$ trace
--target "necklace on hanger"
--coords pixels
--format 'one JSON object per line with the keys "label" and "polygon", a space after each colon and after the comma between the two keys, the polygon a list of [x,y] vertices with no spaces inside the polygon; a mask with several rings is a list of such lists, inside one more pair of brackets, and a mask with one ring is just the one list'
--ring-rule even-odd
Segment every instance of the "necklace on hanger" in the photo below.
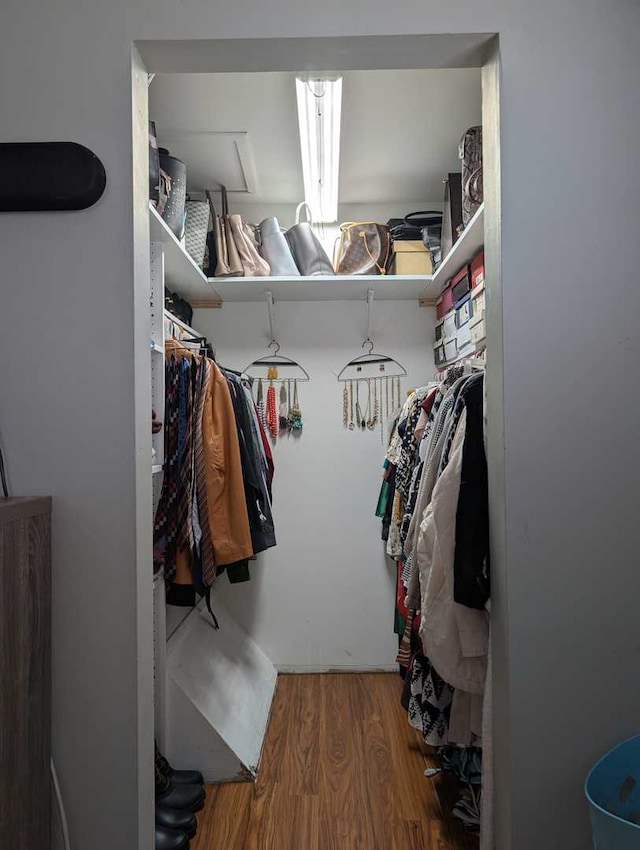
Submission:
{"label": "necklace on hanger", "polygon": [[348,384],[345,382],[343,390],[343,428],[348,428]]}
{"label": "necklace on hanger", "polygon": [[354,393],[353,382],[351,379],[349,382],[350,412],[349,415],[349,422],[348,426],[349,430],[354,430],[355,426],[354,421]]}
{"label": "necklace on hanger", "polygon": [[289,411],[289,425],[292,430],[301,430],[303,425],[302,419],[302,415],[298,397],[298,383],[297,379],[294,379],[294,386],[293,403]]}
{"label": "necklace on hanger", "polygon": [[278,417],[277,412],[275,388],[272,380],[270,380],[267,393],[266,412],[266,419],[269,431],[273,440],[277,439],[278,432]]}
{"label": "necklace on hanger", "polygon": [[283,380],[281,384],[279,395],[279,410],[278,423],[280,432],[288,430],[288,403],[286,381]]}
{"label": "necklace on hanger", "polygon": [[359,378],[356,382],[356,421],[358,426],[362,431],[366,426],[365,419],[362,413],[359,397],[359,391],[360,381]]}
{"label": "necklace on hanger", "polygon": [[369,417],[367,420],[367,428],[370,430],[374,430],[376,426],[378,414],[377,407],[377,399],[376,380],[374,377],[373,382],[373,407],[371,410],[371,380],[368,381],[368,390],[369,394],[368,409]]}

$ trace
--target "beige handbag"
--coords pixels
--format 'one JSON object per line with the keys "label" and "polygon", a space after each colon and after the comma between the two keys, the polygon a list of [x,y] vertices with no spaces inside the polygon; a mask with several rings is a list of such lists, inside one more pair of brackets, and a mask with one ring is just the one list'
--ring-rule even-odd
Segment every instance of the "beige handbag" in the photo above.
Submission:
{"label": "beige handbag", "polygon": [[217,262],[215,272],[215,277],[234,277],[243,276],[244,272],[238,249],[233,236],[228,209],[228,205],[226,188],[222,187],[221,191],[222,197],[222,215],[216,215],[210,191],[205,192],[209,203],[213,220]]}
{"label": "beige handbag", "polygon": [[239,254],[244,276],[249,277],[270,276],[270,267],[266,260],[262,258],[258,252],[255,236],[251,228],[244,222],[239,214],[231,214],[228,218],[233,238]]}

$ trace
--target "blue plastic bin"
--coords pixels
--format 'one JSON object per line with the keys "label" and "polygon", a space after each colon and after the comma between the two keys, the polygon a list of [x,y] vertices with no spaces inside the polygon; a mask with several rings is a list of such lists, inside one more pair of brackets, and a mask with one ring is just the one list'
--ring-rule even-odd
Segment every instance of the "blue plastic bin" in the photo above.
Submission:
{"label": "blue plastic bin", "polygon": [[594,845],[595,850],[640,850],[640,734],[621,743],[607,753],[590,771],[585,784],[585,793],[589,803]]}

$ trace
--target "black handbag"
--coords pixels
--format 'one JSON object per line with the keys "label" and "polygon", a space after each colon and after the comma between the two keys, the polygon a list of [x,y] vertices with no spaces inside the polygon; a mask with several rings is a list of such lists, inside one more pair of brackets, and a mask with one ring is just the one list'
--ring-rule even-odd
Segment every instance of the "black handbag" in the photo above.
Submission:
{"label": "black handbag", "polygon": [[189,302],[184,299],[177,294],[165,288],[165,308],[175,316],[187,325],[191,325],[193,314],[193,309]]}
{"label": "black handbag", "polygon": [[334,275],[335,273],[331,262],[314,231],[310,220],[300,222],[300,214],[303,208],[306,208],[306,214],[310,219],[308,206],[303,203],[298,205],[296,212],[296,224],[285,233],[285,237],[290,248],[296,264],[302,276]]}
{"label": "black handbag", "polygon": [[460,172],[449,173],[445,180],[444,211],[442,224],[441,247],[443,259],[449,253],[456,241],[462,229],[462,176]]}
{"label": "black handbag", "polygon": [[438,211],[417,211],[409,214],[403,218],[392,218],[387,223],[389,228],[392,241],[411,241],[422,240],[424,228],[430,228],[434,229],[433,233],[439,233],[442,226],[442,212]]}
{"label": "black handbag", "polygon": [[157,204],[160,192],[160,165],[155,122],[149,120],[149,199]]}
{"label": "black handbag", "polygon": [[184,232],[187,172],[185,163],[169,154],[168,150],[164,148],[159,148],[160,167],[170,179],[170,189],[167,202],[161,214],[164,221],[177,238],[181,240]]}

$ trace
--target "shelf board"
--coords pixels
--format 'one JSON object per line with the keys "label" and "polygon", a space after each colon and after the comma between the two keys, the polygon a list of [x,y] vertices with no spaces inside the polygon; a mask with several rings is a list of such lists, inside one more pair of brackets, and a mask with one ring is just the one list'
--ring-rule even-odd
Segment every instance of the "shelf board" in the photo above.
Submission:
{"label": "shelf board", "polygon": [[169,288],[187,300],[212,300],[216,298],[216,294],[204,274],[178,240],[157,212],[154,206],[150,203],[150,242],[159,242],[164,244],[164,257],[165,279]]}
{"label": "shelf board", "polygon": [[203,336],[199,332],[184,322],[168,310],[165,307],[164,312],[164,317],[180,327],[184,331],[192,336],[197,337]]}
{"label": "shelf board", "polygon": [[482,203],[462,233],[433,276],[433,283],[436,299],[440,295],[446,284],[465,264],[470,262],[484,246],[484,205]]}
{"label": "shelf board", "polygon": [[[407,300],[414,301],[436,299],[441,292],[434,287],[431,276],[419,275],[402,276],[398,275],[353,275],[343,276],[233,278],[220,278],[210,279],[211,286],[220,296],[223,302],[231,303],[256,302],[264,301],[267,292],[272,292],[275,301],[337,301],[366,300],[367,290],[372,289],[377,300]],[[198,306],[197,298],[193,306]]]}

